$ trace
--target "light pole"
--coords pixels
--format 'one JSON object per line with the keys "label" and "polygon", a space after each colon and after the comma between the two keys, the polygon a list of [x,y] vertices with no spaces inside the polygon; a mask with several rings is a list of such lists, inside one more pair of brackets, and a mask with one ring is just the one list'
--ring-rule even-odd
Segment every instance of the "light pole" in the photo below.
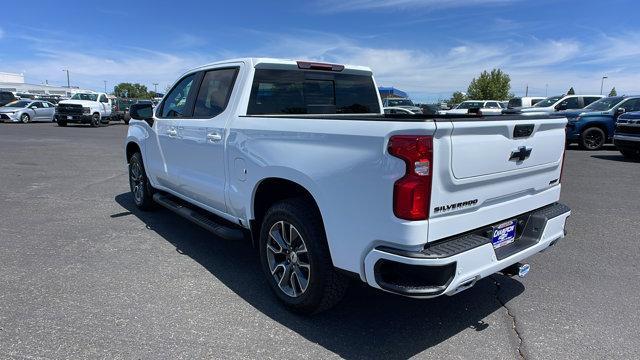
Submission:
{"label": "light pole", "polygon": [[67,87],[70,88],[69,72],[69,70],[67,69],[63,69],[62,71],[66,72],[67,78]]}
{"label": "light pole", "polygon": [[601,82],[601,86],[600,95],[604,94],[603,93],[603,88],[604,80],[608,78],[607,76],[603,76]]}
{"label": "light pole", "polygon": [[103,80],[104,84],[104,92],[107,93],[107,81],[105,80]]}
{"label": "light pole", "polygon": [[154,87],[154,92],[156,95],[157,97],[157,89],[158,83],[153,83]]}
{"label": "light pole", "polygon": [[548,84],[545,84],[545,97],[548,97]]}

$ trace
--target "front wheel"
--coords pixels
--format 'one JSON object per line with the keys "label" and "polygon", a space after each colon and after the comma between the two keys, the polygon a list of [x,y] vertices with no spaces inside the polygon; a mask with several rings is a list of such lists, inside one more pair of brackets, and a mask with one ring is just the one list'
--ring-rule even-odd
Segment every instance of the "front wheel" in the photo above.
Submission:
{"label": "front wheel", "polygon": [[301,198],[283,200],[273,205],[267,212],[261,227],[259,246],[262,268],[269,284],[274,293],[285,306],[296,312],[308,314],[317,313],[332,307],[341,300],[348,286],[348,279],[334,268],[330,255],[320,215],[313,204],[309,201]]}
{"label": "front wheel", "polygon": [[20,121],[25,124],[30,122],[31,120],[29,115],[25,113],[23,113],[20,117]]}
{"label": "front wheel", "polygon": [[101,123],[101,118],[99,113],[94,113],[92,116],[90,124],[93,127],[99,127]]}
{"label": "front wheel", "polygon": [[129,175],[130,189],[134,199],[135,204],[140,210],[147,211],[153,209],[155,206],[153,199],[154,190],[151,185],[146,174],[141,154],[138,152],[133,154],[129,162]]}
{"label": "front wheel", "polygon": [[605,132],[601,129],[596,127],[592,127],[587,129],[582,132],[580,139],[580,148],[588,150],[600,150],[604,145],[606,138]]}
{"label": "front wheel", "polygon": [[61,127],[66,127],[67,125],[67,124],[66,120],[60,120],[60,118],[57,122],[57,125]]}

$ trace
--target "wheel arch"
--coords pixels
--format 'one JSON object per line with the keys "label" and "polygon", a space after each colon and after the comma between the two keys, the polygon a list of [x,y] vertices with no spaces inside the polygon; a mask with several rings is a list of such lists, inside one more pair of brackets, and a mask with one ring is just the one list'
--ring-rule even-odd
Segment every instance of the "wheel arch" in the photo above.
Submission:
{"label": "wheel arch", "polygon": [[126,146],[126,159],[127,163],[129,163],[132,156],[137,152],[138,152],[142,155],[141,147],[134,141],[129,141]]}
{"label": "wheel arch", "polygon": [[279,201],[294,198],[303,198],[309,201],[314,207],[320,217],[323,230],[324,230],[324,224],[318,202],[310,190],[306,187],[295,181],[280,177],[267,177],[256,184],[251,203],[251,210],[250,225],[252,236],[252,242],[256,245],[259,238],[261,222],[270,206]]}

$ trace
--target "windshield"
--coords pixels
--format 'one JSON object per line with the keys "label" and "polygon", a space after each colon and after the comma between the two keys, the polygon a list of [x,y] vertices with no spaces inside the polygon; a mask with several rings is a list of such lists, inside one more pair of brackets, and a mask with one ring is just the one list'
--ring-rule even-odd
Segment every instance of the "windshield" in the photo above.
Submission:
{"label": "windshield", "polygon": [[388,106],[392,107],[399,106],[414,106],[413,102],[411,100],[405,99],[392,99],[394,100],[389,99],[388,102]]}
{"label": "windshield", "polygon": [[466,109],[479,108],[483,108],[484,106],[484,102],[476,101],[466,101],[461,103],[455,108],[458,109]]}
{"label": "windshield", "polygon": [[32,101],[16,101],[9,103],[4,107],[9,107],[24,108],[28,106],[31,102]]}
{"label": "windshield", "polygon": [[625,98],[621,97],[607,97],[594,102],[584,108],[584,110],[595,111],[607,111],[613,108],[617,104]]}
{"label": "windshield", "polygon": [[80,100],[97,101],[97,94],[80,93],[76,93],[70,98],[73,100]]}
{"label": "windshield", "polygon": [[562,96],[551,96],[553,97],[549,97],[535,104],[534,107],[549,107],[556,103],[558,101],[564,97]]}

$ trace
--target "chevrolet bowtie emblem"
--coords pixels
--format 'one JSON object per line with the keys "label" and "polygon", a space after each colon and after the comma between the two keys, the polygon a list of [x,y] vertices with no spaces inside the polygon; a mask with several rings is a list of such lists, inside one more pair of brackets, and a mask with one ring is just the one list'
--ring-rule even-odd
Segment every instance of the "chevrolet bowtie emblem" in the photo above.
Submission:
{"label": "chevrolet bowtie emblem", "polygon": [[518,150],[514,151],[513,150],[509,159],[510,161],[514,160],[520,162],[524,161],[525,160],[531,155],[532,149],[532,148],[527,149],[527,148],[523,146],[518,148]]}

